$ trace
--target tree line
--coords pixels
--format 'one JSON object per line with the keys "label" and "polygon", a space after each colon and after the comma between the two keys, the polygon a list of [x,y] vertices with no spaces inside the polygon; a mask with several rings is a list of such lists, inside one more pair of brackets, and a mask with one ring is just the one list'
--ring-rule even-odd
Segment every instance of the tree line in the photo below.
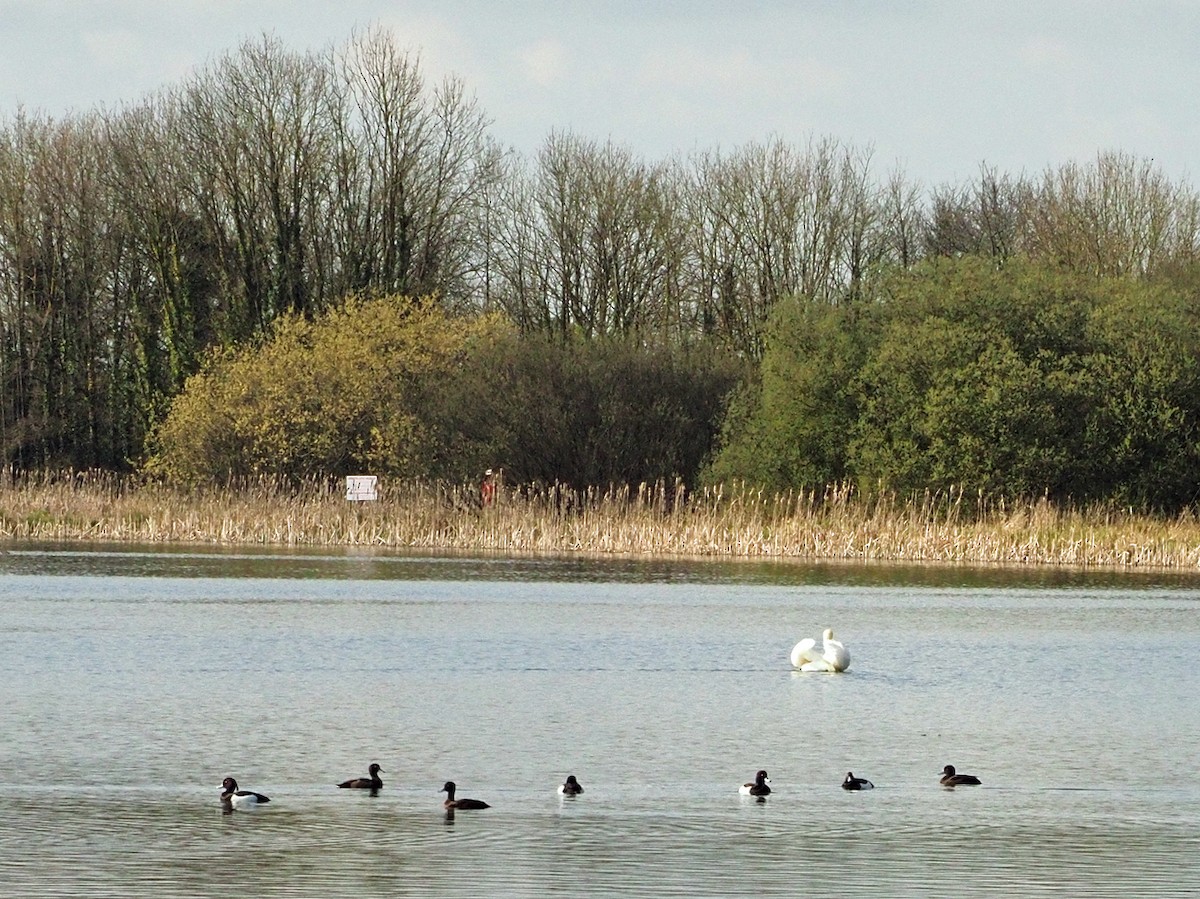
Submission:
{"label": "tree line", "polygon": [[55,465],[123,469],[138,465],[185,383],[213,355],[263,344],[282,321],[314,321],[354,297],[432,297],[448,316],[501,315],[542,359],[596,345],[626,346],[625,365],[642,364],[633,351],[678,353],[678,365],[711,365],[713,346],[764,372],[748,389],[766,391],[782,309],[804,308],[851,316],[890,301],[897,273],[927,271],[938,260],[983,259],[998,271],[1024,261],[1084,277],[1184,283],[1195,272],[1200,241],[1200,199],[1190,185],[1166,178],[1151,162],[1115,152],[1033,174],[1007,175],[985,165],[969,183],[924,186],[895,169],[879,177],[870,150],[825,137],[797,147],[778,140],[650,162],[616,144],[554,131],[533,159],[506,149],[490,137],[488,117],[458,79],[429,84],[415,55],[399,47],[385,30],[369,30],[325,51],[294,52],[270,37],[249,41],[187,78],[129,106],[55,118],[19,110],[0,123],[0,459],[17,469]]}
{"label": "tree line", "polygon": [[747,383],[725,422],[725,440],[706,476],[717,481],[738,478],[779,490],[851,483],[867,494],[883,491],[905,496],[931,491],[998,502],[1046,498],[1059,503],[1115,503],[1140,510],[1174,513],[1200,502],[1200,286],[1194,278],[1151,281],[1083,274],[1024,259],[1010,259],[1002,268],[979,256],[927,261],[883,279],[874,303],[837,307],[798,300],[781,302],[772,319],[759,379]]}

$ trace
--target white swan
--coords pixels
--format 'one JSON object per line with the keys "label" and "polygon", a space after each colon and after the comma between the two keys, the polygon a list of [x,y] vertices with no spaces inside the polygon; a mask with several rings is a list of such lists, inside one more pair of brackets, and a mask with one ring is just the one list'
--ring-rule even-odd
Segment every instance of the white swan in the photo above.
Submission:
{"label": "white swan", "polygon": [[806,638],[797,643],[791,652],[790,659],[794,667],[802,671],[842,672],[848,668],[850,663],[850,654],[841,642],[835,639],[833,629],[826,629],[823,633],[823,642],[822,651],[818,653],[815,639]]}

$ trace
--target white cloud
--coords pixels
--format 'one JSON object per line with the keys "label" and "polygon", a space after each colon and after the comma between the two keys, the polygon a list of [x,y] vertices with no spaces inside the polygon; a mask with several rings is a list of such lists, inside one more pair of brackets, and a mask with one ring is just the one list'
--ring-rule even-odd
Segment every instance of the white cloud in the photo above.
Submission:
{"label": "white cloud", "polygon": [[541,87],[549,87],[561,81],[566,76],[568,68],[568,54],[563,44],[559,41],[548,39],[542,39],[527,47],[518,54],[524,77]]}
{"label": "white cloud", "polygon": [[1017,59],[1024,65],[1039,69],[1048,69],[1060,71],[1067,69],[1080,62],[1078,56],[1066,42],[1059,38],[1040,35],[1034,35],[1023,41],[1017,51]]}
{"label": "white cloud", "polygon": [[117,69],[144,55],[143,43],[137,34],[128,29],[104,29],[84,32],[81,36],[83,46],[93,64],[110,69]]}
{"label": "white cloud", "polygon": [[422,71],[431,82],[456,73],[493,121],[493,136],[528,152],[556,128],[618,142],[653,159],[679,148],[728,147],[774,134],[795,142],[815,134],[880,148],[882,160],[902,159],[927,183],[970,173],[984,160],[1017,172],[1113,148],[1154,158],[1172,172],[1199,169],[1200,126],[1190,112],[1200,68],[1193,37],[1200,25],[1200,4],[1178,0],[1146,0],[1138,5],[1083,0],[1015,0],[1005,5],[972,0],[753,2],[738,8],[714,1],[521,2],[499,6],[489,0],[345,0],[337,4],[306,0],[0,0],[6,43],[0,58],[0,118],[20,105],[55,112],[137,100],[175,83],[191,69],[267,31],[298,52],[343,43],[355,29],[377,24],[393,29],[399,45],[419,53]]}

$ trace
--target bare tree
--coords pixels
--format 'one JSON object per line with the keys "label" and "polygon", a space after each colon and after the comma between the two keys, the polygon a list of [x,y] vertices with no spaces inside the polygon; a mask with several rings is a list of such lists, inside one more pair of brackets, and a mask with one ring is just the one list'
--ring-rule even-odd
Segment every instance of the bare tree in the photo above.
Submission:
{"label": "bare tree", "polygon": [[1200,198],[1186,183],[1173,183],[1149,160],[1138,160],[1125,153],[1102,153],[1087,167],[1072,162],[1046,172],[1038,183],[1030,186],[1024,206],[1025,250],[1032,255],[1049,259],[1073,269],[1104,275],[1148,276],[1164,265],[1194,262],[1200,249]]}
{"label": "bare tree", "polygon": [[496,270],[505,276],[504,303],[524,325],[537,321],[566,335],[575,330],[586,336],[668,327],[677,317],[670,308],[681,243],[681,224],[675,201],[673,170],[669,165],[650,166],[612,143],[602,144],[557,132],[543,144],[534,173],[514,166],[509,172],[505,206],[507,217],[491,246],[497,257]]}
{"label": "bare tree", "polygon": [[549,283],[551,261],[546,251],[547,241],[538,212],[535,181],[525,160],[510,154],[504,161],[501,176],[491,184],[485,204],[486,226],[485,305],[503,310],[524,332],[540,330],[550,332],[557,328],[557,308],[552,304]]}
{"label": "bare tree", "polygon": [[190,80],[180,95],[181,113],[174,119],[176,144],[186,155],[193,199],[211,233],[218,236],[225,278],[223,287],[242,299],[245,318],[233,328],[240,337],[255,333],[282,312],[310,313],[329,301],[328,286],[314,279],[311,251],[333,178],[328,135],[323,118],[327,70],[318,56],[288,54],[274,38],[264,38],[258,42],[248,42]]}
{"label": "bare tree", "polygon": [[902,171],[896,169],[889,176],[882,190],[882,224],[885,258],[902,268],[907,269],[914,265],[922,256],[921,235],[927,227],[926,211],[922,205],[920,186],[907,180]]}
{"label": "bare tree", "polygon": [[116,328],[112,287],[120,278],[113,264],[121,237],[112,227],[113,197],[104,191],[103,170],[106,162],[100,150],[100,118],[95,114],[61,121],[19,116],[8,130],[0,155],[0,247],[3,253],[3,295],[0,299],[0,344],[5,398],[0,408],[5,456],[27,464],[67,463],[85,466],[108,462],[126,445],[110,404]]}
{"label": "bare tree", "polygon": [[119,260],[121,296],[114,297],[119,309],[119,331],[134,344],[133,351],[141,361],[137,371],[145,383],[139,388],[149,421],[158,417],[166,400],[182,386],[185,378],[195,372],[204,349],[223,338],[217,322],[229,314],[227,299],[220,289],[215,235],[202,219],[189,193],[189,177],[172,136],[172,121],[178,113],[170,96],[165,95],[106,118],[103,149],[110,163],[106,171],[107,188],[115,197],[115,222],[128,242]]}
{"label": "bare tree", "polygon": [[1001,263],[1017,252],[1027,188],[1024,181],[1000,174],[992,166],[981,165],[978,180],[968,184],[942,186],[934,191],[924,234],[925,252],[930,256],[986,255]]}
{"label": "bare tree", "polygon": [[879,196],[869,177],[870,152],[846,147],[831,139],[812,143],[802,153],[778,140],[766,145],[750,145],[730,155],[711,153],[700,156],[690,193],[692,247],[691,278],[702,328],[724,334],[736,345],[755,356],[761,352],[761,329],[774,305],[784,297],[802,295],[823,302],[839,302],[856,295],[868,270],[885,258],[887,245]]}
{"label": "bare tree", "polygon": [[347,287],[417,294],[440,293],[450,305],[472,305],[483,276],[482,234],[488,210],[483,206],[490,186],[499,176],[499,150],[486,134],[488,121],[459,79],[449,78],[429,92],[420,73],[418,58],[400,50],[386,31],[375,29],[358,36],[335,58],[338,98],[333,117],[338,149],[337,164],[339,191],[334,210],[342,236],[340,246],[349,263]]}

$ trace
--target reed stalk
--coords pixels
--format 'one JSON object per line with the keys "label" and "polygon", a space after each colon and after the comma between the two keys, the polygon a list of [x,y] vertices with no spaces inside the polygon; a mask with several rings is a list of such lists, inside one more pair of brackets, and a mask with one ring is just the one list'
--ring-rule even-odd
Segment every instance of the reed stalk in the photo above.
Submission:
{"label": "reed stalk", "polygon": [[422,483],[382,483],[377,502],[347,502],[339,482],[288,483],[270,480],[192,492],[106,473],[44,473],[16,477],[0,474],[0,541],[71,541],[299,546],[366,546],[517,553],[662,555],[788,559],[1022,564],[1200,570],[1200,524],[1190,510],[1173,517],[1156,517],[1110,506],[1080,508],[1041,501],[1019,504],[964,497],[960,490],[903,498],[884,492],[865,498],[846,485],[774,495],[737,483],[688,492],[681,484],[573,490],[560,485],[500,489],[495,504],[483,508],[475,486]]}

